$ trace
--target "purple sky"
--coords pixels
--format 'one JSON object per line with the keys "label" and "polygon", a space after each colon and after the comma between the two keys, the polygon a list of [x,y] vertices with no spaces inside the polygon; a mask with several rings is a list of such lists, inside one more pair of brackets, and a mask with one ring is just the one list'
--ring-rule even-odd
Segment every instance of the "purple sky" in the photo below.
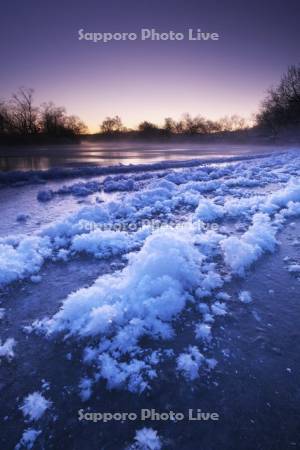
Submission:
{"label": "purple sky", "polygon": [[[164,117],[171,116],[178,119],[184,112],[203,115],[213,119],[229,114],[237,113],[249,118],[256,110],[269,85],[276,83],[289,64],[300,63],[300,0],[254,0],[250,1],[232,0],[84,0],[64,0],[47,2],[39,0],[11,0],[2,3],[0,22],[0,45],[1,55],[0,78],[0,98],[7,98],[20,86],[34,87],[37,103],[50,100],[59,105],[65,106],[70,114],[77,114],[86,122],[91,131],[96,131],[99,124],[106,115],[119,114],[127,126],[135,126],[144,118],[161,124]],[[155,28],[160,31],[172,30],[186,33],[188,28],[200,28],[204,31],[220,33],[220,41],[209,42],[171,41],[125,41],[103,44],[77,40],[80,28],[96,32],[139,32],[141,28]]]}

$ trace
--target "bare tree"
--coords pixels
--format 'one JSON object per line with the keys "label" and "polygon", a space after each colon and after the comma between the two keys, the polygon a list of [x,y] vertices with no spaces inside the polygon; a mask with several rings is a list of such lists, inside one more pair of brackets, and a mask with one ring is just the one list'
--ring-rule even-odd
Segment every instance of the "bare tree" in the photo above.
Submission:
{"label": "bare tree", "polygon": [[165,118],[164,129],[167,133],[168,134],[175,134],[176,132],[176,123],[173,118],[167,117],[169,118]]}
{"label": "bare tree", "polygon": [[262,103],[260,111],[256,117],[258,125],[272,129],[273,131],[277,131],[281,127],[289,125],[295,125],[300,123],[300,65],[296,66],[294,65],[289,67],[286,73],[282,77],[278,86],[270,88],[266,97]]}
{"label": "bare tree", "polygon": [[184,130],[184,124],[182,120],[178,121],[176,121],[170,117],[166,118],[165,117],[164,130],[169,134],[182,134]]}
{"label": "bare tree", "polygon": [[241,130],[248,128],[247,121],[242,117],[238,115],[234,115],[230,116],[225,116],[220,119],[217,121],[217,125],[218,131],[229,132]]}
{"label": "bare tree", "polygon": [[42,104],[41,108],[40,117],[40,122],[41,128],[43,133],[54,136],[62,134],[62,132],[65,128],[65,118],[66,112],[65,108],[56,106],[51,102]]}
{"label": "bare tree", "polygon": [[85,124],[76,116],[67,116],[66,111],[64,107],[58,107],[51,102],[49,103],[44,103],[41,108],[40,113],[40,124],[41,132],[46,134],[50,136],[60,136],[73,135],[77,136],[83,134],[87,132],[87,128]]}
{"label": "bare tree", "polygon": [[105,134],[112,134],[122,132],[124,129],[121,118],[117,115],[113,117],[106,117],[103,121],[100,127],[101,132]]}
{"label": "bare tree", "polygon": [[72,134],[76,136],[79,136],[88,132],[88,128],[87,127],[84,123],[79,117],[72,115],[70,116],[66,116],[65,121],[65,125],[67,130]]}
{"label": "bare tree", "polygon": [[146,121],[143,122],[138,125],[138,129],[139,133],[143,136],[149,136],[147,137],[157,136],[161,133],[161,129],[156,125],[150,122]]}
{"label": "bare tree", "polygon": [[33,106],[33,96],[34,92],[33,89],[21,87],[17,93],[13,94],[11,102],[11,109],[13,124],[16,131],[23,135],[28,135],[35,134],[38,130],[38,126],[37,122],[38,116],[38,109]]}
{"label": "bare tree", "polygon": [[9,102],[0,101],[0,136],[12,136],[16,138],[40,135],[45,135],[53,137],[75,137],[88,132],[86,125],[76,116],[68,116],[64,107],[58,107],[51,102],[42,104],[39,108],[34,106],[33,101],[33,89],[21,88],[12,97]]}
{"label": "bare tree", "polygon": [[191,114],[186,113],[183,117],[182,125],[183,131],[184,133],[192,135],[197,134],[203,134],[207,133],[207,128],[206,119],[199,115],[193,118],[189,115]]}
{"label": "bare tree", "polygon": [[12,132],[11,121],[9,110],[9,106],[3,101],[0,101],[0,135],[9,134]]}

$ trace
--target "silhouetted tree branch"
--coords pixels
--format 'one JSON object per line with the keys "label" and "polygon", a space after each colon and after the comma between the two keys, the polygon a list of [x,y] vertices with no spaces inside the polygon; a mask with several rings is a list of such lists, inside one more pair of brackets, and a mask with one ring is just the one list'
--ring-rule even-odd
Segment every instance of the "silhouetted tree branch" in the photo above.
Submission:
{"label": "silhouetted tree branch", "polygon": [[300,65],[296,66],[294,65],[289,67],[286,73],[282,77],[278,86],[269,90],[266,97],[262,103],[260,111],[256,118],[259,126],[268,128],[275,131],[282,127],[290,125],[300,125]]}

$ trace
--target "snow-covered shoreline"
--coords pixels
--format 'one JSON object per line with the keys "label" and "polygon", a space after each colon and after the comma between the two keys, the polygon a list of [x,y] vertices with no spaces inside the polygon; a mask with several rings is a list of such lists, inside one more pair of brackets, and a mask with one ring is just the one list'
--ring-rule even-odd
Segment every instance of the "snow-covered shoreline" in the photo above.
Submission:
{"label": "snow-covered shoreline", "polygon": [[[195,167],[204,164],[222,163],[263,158],[271,156],[273,152],[271,150],[266,153],[258,153],[250,155],[227,156],[211,157],[206,157],[186,160],[182,159],[178,160],[174,159],[166,161],[136,164],[124,164],[120,163],[112,165],[87,165],[80,167],[55,167],[43,170],[20,170],[0,171],[0,186],[13,185],[17,187],[26,184],[39,184],[50,180],[67,179],[72,179],[80,177],[89,177],[144,172],[151,171],[155,171],[188,167]],[[277,155],[280,152],[276,150]]]}
{"label": "snow-covered shoreline", "polygon": [[[90,285],[81,287],[60,300],[60,306],[54,314],[44,316],[24,327],[24,333],[38,334],[47,343],[47,338],[72,343],[81,350],[82,375],[77,381],[80,398],[85,402],[93,397],[99,384],[105,380],[107,390],[124,389],[134,394],[152,391],[152,385],[162,378],[165,362],[172,365],[180,383],[194,383],[214,370],[218,364],[211,347],[220,320],[225,324],[234,300],[246,308],[254,301],[250,292],[242,290],[235,300],[227,292],[227,285],[234,279],[247,278],[248,271],[264,254],[276,252],[279,245],[278,234],[291,219],[300,217],[300,154],[294,150],[285,153],[218,164],[200,164],[160,168],[155,171],[111,175],[98,182],[80,181],[55,190],[43,185],[42,192],[52,192],[47,199],[38,194],[34,202],[46,202],[50,209],[58,200],[63,202],[67,195],[86,198],[86,204],[78,203],[75,211],[66,214],[40,227],[33,233],[6,236],[0,239],[0,282],[3,289],[28,283],[39,284],[42,280],[42,270],[47,263],[60,264],[66,268],[76,257],[79,261],[82,255],[109,262],[115,257],[122,261],[122,266],[96,278]],[[194,315],[193,338],[179,350],[175,346],[178,324],[191,309]],[[289,267],[290,276],[297,276],[298,264],[296,260]],[[18,221],[39,220],[26,211]],[[110,194],[99,202],[98,194],[104,191]],[[16,217],[19,212],[16,200]],[[10,357],[15,357],[10,347]]]}

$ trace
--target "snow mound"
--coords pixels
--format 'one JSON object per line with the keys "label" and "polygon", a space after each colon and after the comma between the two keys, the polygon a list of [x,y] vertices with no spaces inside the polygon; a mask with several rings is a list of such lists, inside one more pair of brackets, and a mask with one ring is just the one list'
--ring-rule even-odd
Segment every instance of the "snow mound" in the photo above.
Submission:
{"label": "snow mound", "polygon": [[222,217],[223,217],[224,213],[223,207],[220,206],[216,204],[211,200],[203,197],[201,197],[198,206],[195,211],[195,218],[198,219],[202,220],[206,222],[211,222]]}
{"label": "snow mound", "polygon": [[22,240],[16,245],[0,242],[0,284],[6,284],[36,273],[38,272],[44,261],[51,253],[51,248],[49,238],[31,237],[27,237]]}
{"label": "snow mound", "polygon": [[132,179],[128,179],[114,180],[112,177],[108,177],[104,180],[103,187],[104,192],[123,191],[131,191],[135,188],[135,184],[133,180]]}
{"label": "snow mound", "polygon": [[71,334],[77,334],[82,336],[103,334],[126,323],[130,325],[131,319],[141,319],[145,328],[150,330],[155,329],[159,334],[159,321],[169,321],[184,308],[188,292],[199,285],[208,277],[201,272],[201,267],[204,257],[194,246],[195,239],[192,233],[160,229],[147,238],[142,248],[139,252],[129,255],[129,264],[123,271],[101,277],[89,288],[80,290],[70,295],[64,302],[59,312],[51,319],[45,322],[46,328],[49,333],[60,331],[67,331]]}
{"label": "snow mound", "polygon": [[269,216],[266,214],[258,213],[253,216],[252,222],[254,224],[239,238],[235,236],[231,236],[221,241],[220,243],[224,256],[225,263],[231,268],[234,273],[243,276],[245,273],[245,269],[249,267],[254,262],[266,251],[273,252],[277,243],[275,237],[277,229],[272,226]]}
{"label": "snow mound", "polygon": [[141,450],[160,450],[162,447],[161,441],[156,431],[151,428],[147,428],[145,427],[140,430],[136,431],[135,438],[136,443],[131,447],[132,449]]}
{"label": "snow mound", "polygon": [[131,251],[137,248],[140,244],[139,240],[135,240],[133,236],[126,232],[105,230],[96,229],[96,230],[89,233],[75,236],[72,241],[71,250],[78,252],[84,252],[92,254],[97,257],[104,258],[117,255]]}
{"label": "snow mound", "polygon": [[14,356],[14,351],[13,349],[16,344],[16,342],[14,338],[8,338],[2,345],[1,342],[1,338],[0,341],[0,358],[4,357],[8,360],[11,360]]}
{"label": "snow mound", "polygon": [[36,421],[40,419],[48,408],[50,407],[52,403],[44,397],[41,393],[37,391],[31,394],[30,394],[25,398],[21,407],[20,408],[23,413],[25,417],[32,421]]}
{"label": "snow mound", "polygon": [[157,376],[156,371],[152,369],[152,366],[143,361],[133,357],[129,362],[124,361],[122,362],[115,357],[117,355],[112,356],[105,352],[98,356],[98,366],[99,370],[96,376],[106,380],[108,389],[121,389],[125,387],[132,393],[141,393],[148,389],[149,385],[147,379],[152,379]]}
{"label": "snow mound", "polygon": [[271,210],[277,209],[281,207],[281,208],[285,206],[290,202],[300,202],[300,182],[298,178],[293,177],[289,181],[284,189],[279,190],[273,194],[269,197],[266,203],[266,207],[267,207]]}
{"label": "snow mound", "polygon": [[84,197],[96,192],[98,192],[101,188],[101,183],[97,181],[90,181],[86,182],[79,182],[68,186],[64,186],[53,193],[51,194],[58,194],[62,195],[71,194],[78,197]]}
{"label": "snow mound", "polygon": [[239,300],[243,303],[248,303],[252,302],[252,297],[249,291],[241,291],[239,294]]}
{"label": "snow mound", "polygon": [[80,393],[80,397],[82,401],[86,401],[91,397],[92,391],[92,387],[93,383],[91,379],[87,377],[83,377],[85,378],[82,378],[79,384]]}
{"label": "snow mound", "polygon": [[177,359],[177,371],[181,372],[186,379],[192,381],[199,377],[199,369],[204,359],[203,355],[200,353],[199,349],[195,346],[189,346],[187,352],[179,355]]}
{"label": "snow mound", "polygon": [[226,304],[222,302],[217,301],[212,304],[211,309],[212,313],[217,316],[225,316],[227,313],[227,306]]}
{"label": "snow mound", "polygon": [[24,431],[20,441],[17,445],[15,450],[19,450],[23,448],[30,449],[28,450],[32,449],[37,438],[41,433],[41,432],[42,431],[31,428],[29,428]]}
{"label": "snow mound", "polygon": [[64,301],[61,308],[53,317],[34,324],[35,328],[44,331],[48,334],[63,332],[68,336],[87,337],[97,337],[100,341],[99,347],[95,349],[98,368],[98,376],[107,380],[107,384],[110,389],[125,386],[132,391],[141,391],[147,388],[146,378],[152,378],[156,376],[151,369],[152,361],[133,359],[129,361],[121,355],[132,354],[140,350],[139,341],[144,336],[169,340],[174,334],[171,324],[172,320],[178,316],[192,298],[189,294],[201,286],[210,291],[221,284],[221,277],[214,272],[215,266],[205,263],[205,257],[195,246],[196,236],[191,230],[164,229],[162,228],[147,237],[141,249],[136,253],[129,254],[129,264],[121,271],[99,277],[91,287],[78,290],[67,297]]}
{"label": "snow mound", "polygon": [[226,301],[230,300],[231,296],[228,293],[224,292],[219,292],[216,296],[216,298],[217,300]]}
{"label": "snow mound", "polygon": [[212,338],[211,331],[211,326],[205,323],[200,323],[196,325],[195,330],[195,335],[197,339],[200,339],[207,342],[210,342]]}

